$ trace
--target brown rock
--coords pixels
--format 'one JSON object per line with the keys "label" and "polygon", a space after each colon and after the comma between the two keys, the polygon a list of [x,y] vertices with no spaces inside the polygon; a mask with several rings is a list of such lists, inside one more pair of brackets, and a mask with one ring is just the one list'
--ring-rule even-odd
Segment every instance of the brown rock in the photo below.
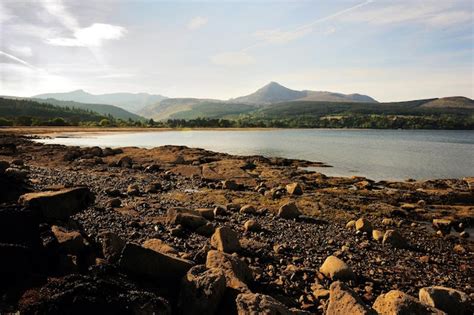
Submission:
{"label": "brown rock", "polygon": [[64,228],[54,225],[51,228],[51,230],[55,236],[60,246],[60,248],[64,250],[69,253],[75,254],[79,254],[86,246],[86,242],[82,236],[79,231],[68,231]]}
{"label": "brown rock", "polygon": [[372,309],[364,304],[360,298],[348,287],[340,281],[336,281],[331,284],[330,289],[330,293],[329,302],[326,313],[328,315],[342,315],[349,314],[353,315],[364,314],[376,315],[377,313]]}
{"label": "brown rock", "polygon": [[298,218],[301,214],[297,206],[294,202],[288,202],[281,206],[278,211],[278,216],[285,219],[293,219]]}
{"label": "brown rock", "polygon": [[380,242],[383,240],[384,234],[382,231],[378,230],[373,230],[372,232],[372,236],[375,241]]}
{"label": "brown rock", "polygon": [[102,232],[99,236],[100,241],[101,239],[102,250],[104,257],[110,262],[114,262],[118,260],[123,249],[126,243],[116,234],[112,232]]}
{"label": "brown rock", "polygon": [[174,255],[174,256],[178,255],[178,251],[176,249],[160,240],[161,239],[149,239],[144,242],[142,246],[149,249],[165,254]]}
{"label": "brown rock", "polygon": [[393,290],[379,296],[378,296],[373,305],[373,308],[381,315],[398,315],[411,314],[416,315],[435,314],[440,315],[445,313],[432,307],[425,305],[413,297],[402,292],[397,290]]}
{"label": "brown rock", "polygon": [[352,221],[347,222],[346,227],[347,229],[351,229],[355,227],[355,225],[356,221],[354,220],[350,220]]}
{"label": "brown rock", "polygon": [[171,208],[167,210],[167,222],[170,224],[176,225],[180,224],[184,227],[193,230],[198,228],[201,226],[205,225],[208,221],[203,217],[201,215],[198,211],[186,209],[187,208],[181,208],[177,207],[175,208]]}
{"label": "brown rock", "polygon": [[195,210],[203,217],[208,220],[214,220],[214,209],[210,208],[199,208]]}
{"label": "brown rock", "polygon": [[252,273],[248,266],[236,256],[232,255],[216,250],[212,250],[207,253],[206,265],[207,269],[216,268],[223,271],[226,279],[226,286],[229,288],[234,289],[240,292],[245,292],[249,291],[246,283],[247,283],[253,279]]}
{"label": "brown rock", "polygon": [[420,289],[419,294],[419,298],[421,302],[428,305],[443,311],[451,315],[460,315],[469,314],[470,300],[469,296],[465,293],[461,291],[450,288],[439,286],[433,286],[431,287],[427,287]]}
{"label": "brown rock", "polygon": [[288,193],[288,194],[293,195],[301,195],[303,194],[303,190],[300,184],[298,183],[292,183],[287,185],[286,184],[286,189]]}
{"label": "brown rock", "polygon": [[325,276],[333,280],[347,280],[354,279],[355,276],[351,268],[344,262],[340,259],[334,256],[328,256],[320,268],[320,272]]}
{"label": "brown rock", "polygon": [[215,231],[211,238],[211,246],[216,249],[223,252],[230,253],[239,251],[241,247],[240,246],[238,235],[235,231],[227,227],[218,227]]}
{"label": "brown rock", "polygon": [[279,315],[291,315],[292,313],[285,305],[279,302],[272,297],[267,295],[262,294],[246,293],[241,293],[236,297],[237,313],[240,315],[256,314]]}
{"label": "brown rock", "polygon": [[248,220],[244,223],[244,227],[245,231],[253,231],[255,232],[260,230],[261,228],[260,224],[256,221],[251,219],[249,220]]}
{"label": "brown rock", "polygon": [[240,188],[238,184],[233,180],[226,180],[222,182],[223,189],[234,190],[239,190]]}
{"label": "brown rock", "polygon": [[388,244],[396,248],[405,248],[409,247],[407,242],[404,238],[398,231],[394,230],[387,230],[384,235],[382,243],[383,245]]}
{"label": "brown rock", "polygon": [[240,209],[240,213],[245,214],[256,214],[257,211],[254,206],[250,205],[246,205],[244,206]]}
{"label": "brown rock", "polygon": [[369,234],[372,233],[372,229],[373,230],[371,222],[365,219],[365,218],[361,218],[356,221],[355,226],[356,230],[361,232],[365,232]]}

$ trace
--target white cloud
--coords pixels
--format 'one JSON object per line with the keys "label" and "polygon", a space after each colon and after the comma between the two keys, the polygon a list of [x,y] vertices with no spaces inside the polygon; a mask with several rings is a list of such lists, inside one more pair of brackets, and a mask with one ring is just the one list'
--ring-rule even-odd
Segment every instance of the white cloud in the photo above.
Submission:
{"label": "white cloud", "polygon": [[104,41],[109,40],[115,40],[121,38],[127,32],[123,27],[114,25],[98,23],[95,23],[90,26],[85,28],[81,28],[77,29],[74,33],[74,37],[65,37],[51,38],[47,39],[47,43],[54,45],[61,46],[68,46],[91,47],[97,47],[101,46]]}
{"label": "white cloud", "polygon": [[189,30],[195,30],[200,28],[208,23],[208,18],[199,16],[193,18],[189,21],[187,26]]}
{"label": "white cloud", "polygon": [[304,36],[311,32],[313,30],[310,28],[304,28],[306,29],[301,29],[294,31],[282,31],[278,29],[272,30],[264,30],[255,32],[254,35],[257,39],[262,40],[268,43],[273,44],[285,44],[291,41],[295,40]]}
{"label": "white cloud", "polygon": [[31,57],[33,54],[31,47],[27,46],[11,45],[7,47],[9,48],[9,50],[16,54],[18,54],[25,57]]}
{"label": "white cloud", "polygon": [[226,52],[220,53],[211,57],[211,61],[215,64],[217,65],[228,66],[238,66],[247,65],[255,63],[255,59],[250,55],[245,52],[240,51],[242,52]]}

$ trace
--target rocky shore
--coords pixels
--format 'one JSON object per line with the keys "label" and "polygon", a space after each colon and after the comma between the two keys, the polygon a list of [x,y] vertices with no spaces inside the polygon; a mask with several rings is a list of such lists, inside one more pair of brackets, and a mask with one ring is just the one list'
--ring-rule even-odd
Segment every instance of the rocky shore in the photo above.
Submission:
{"label": "rocky shore", "polygon": [[474,310],[473,240],[469,233],[474,223],[474,178],[398,182],[374,181],[359,177],[329,177],[300,167],[327,166],[323,163],[256,156],[237,156],[178,146],[165,146],[152,149],[130,148],[84,148],[40,144],[25,136],[3,133],[0,139],[0,313],[55,314],[113,313],[120,314],[472,314]]}

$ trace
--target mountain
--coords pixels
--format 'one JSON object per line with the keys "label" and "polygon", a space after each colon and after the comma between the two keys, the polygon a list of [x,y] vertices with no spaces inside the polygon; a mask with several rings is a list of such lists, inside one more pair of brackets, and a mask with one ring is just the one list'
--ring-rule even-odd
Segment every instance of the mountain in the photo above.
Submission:
{"label": "mountain", "polygon": [[358,94],[345,94],[332,92],[304,90],[302,91],[293,90],[285,87],[276,82],[270,82],[270,83],[251,94],[228,100],[234,103],[240,103],[261,105],[278,103],[290,101],[315,101],[338,102],[362,102],[374,103],[378,102],[369,96]]}
{"label": "mountain", "polygon": [[72,92],[62,93],[50,93],[33,96],[33,98],[49,99],[50,98],[58,100],[79,102],[83,103],[102,104],[114,105],[131,112],[135,113],[139,112],[142,108],[160,101],[167,97],[160,95],[154,95],[146,93],[114,93],[94,95],[83,90],[77,90]]}
{"label": "mountain", "polygon": [[459,108],[474,109],[474,102],[473,100],[466,97],[457,96],[455,97],[449,97],[439,98],[424,104],[420,107],[427,108]]}

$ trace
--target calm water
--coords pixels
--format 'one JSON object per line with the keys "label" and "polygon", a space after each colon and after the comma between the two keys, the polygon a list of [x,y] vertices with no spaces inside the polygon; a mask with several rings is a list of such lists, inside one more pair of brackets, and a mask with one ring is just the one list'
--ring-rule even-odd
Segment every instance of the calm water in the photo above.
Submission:
{"label": "calm water", "polygon": [[87,135],[78,137],[47,139],[41,142],[71,145],[112,147],[123,146],[153,147],[170,144],[204,148],[210,150],[234,154],[274,156],[320,161],[330,164],[334,168],[319,168],[318,171],[330,175],[340,175],[344,176],[361,175],[375,180],[386,179],[399,179],[460,178],[466,176],[474,176],[474,131],[388,130],[326,130],[312,129],[298,130],[279,129],[281,130],[218,131],[214,130],[204,131],[180,131],[125,133]]}

